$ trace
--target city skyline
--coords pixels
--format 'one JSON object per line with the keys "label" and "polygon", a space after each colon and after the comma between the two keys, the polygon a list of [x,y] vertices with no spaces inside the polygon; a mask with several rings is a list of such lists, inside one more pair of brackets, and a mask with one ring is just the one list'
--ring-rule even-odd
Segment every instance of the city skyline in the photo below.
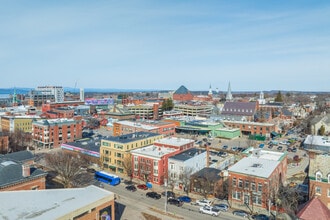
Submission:
{"label": "city skyline", "polygon": [[33,88],[46,85],[57,85],[65,87],[115,89],[175,90],[183,85],[192,91],[207,91],[211,84],[212,90],[227,91],[229,81],[233,91],[267,91],[274,90],[297,91],[330,91],[328,85],[330,69],[329,61],[330,57],[330,2],[326,1],[210,1],[146,1],[82,1],[30,1],[26,2],[8,1],[2,4],[0,11],[0,71],[1,75],[0,88],[24,87]]}

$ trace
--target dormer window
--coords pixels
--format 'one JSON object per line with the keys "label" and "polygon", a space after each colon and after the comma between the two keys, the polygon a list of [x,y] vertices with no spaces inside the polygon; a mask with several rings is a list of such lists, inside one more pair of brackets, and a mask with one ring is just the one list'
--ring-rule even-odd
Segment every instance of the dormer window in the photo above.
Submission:
{"label": "dormer window", "polygon": [[317,173],[316,171],[316,181],[321,182],[322,180],[322,174],[319,170]]}

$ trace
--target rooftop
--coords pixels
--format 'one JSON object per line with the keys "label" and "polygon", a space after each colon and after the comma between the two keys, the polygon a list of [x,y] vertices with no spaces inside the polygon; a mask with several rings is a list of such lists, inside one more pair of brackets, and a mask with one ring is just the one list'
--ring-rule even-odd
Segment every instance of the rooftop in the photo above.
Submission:
{"label": "rooftop", "polygon": [[[56,219],[63,218],[68,214],[78,210],[91,204],[105,199],[110,201],[114,199],[114,193],[101,189],[93,185],[83,188],[59,189],[37,190],[32,190],[0,192],[0,201],[7,201],[1,204],[0,209],[1,217],[4,219],[29,219],[33,220]],[[19,198],[25,198],[23,199],[17,199]]]}
{"label": "rooftop", "polygon": [[170,157],[170,159],[176,160],[179,161],[185,161],[195,157],[195,156],[205,152],[207,151],[195,148],[190,148],[192,149],[189,149],[178,154]]}
{"label": "rooftop", "polygon": [[141,122],[125,121],[120,121],[116,122],[116,123],[128,126],[134,127],[141,128],[145,130],[152,130],[159,129],[157,128],[159,127],[150,125],[139,123]]}
{"label": "rooftop", "polygon": [[155,144],[160,145],[166,145],[177,146],[179,147],[190,143],[194,143],[194,140],[192,139],[188,139],[176,137],[174,137],[168,136],[170,137],[163,138],[156,141],[155,140]]}
{"label": "rooftop", "polygon": [[330,147],[330,137],[320,136],[312,135],[308,135],[305,140],[304,143],[304,144],[311,145],[322,146],[326,146]]}
{"label": "rooftop", "polygon": [[259,149],[257,149],[250,155],[242,159],[228,169],[228,171],[237,173],[241,173],[247,175],[255,176],[264,178],[268,178],[280,163],[282,159],[286,154],[284,153],[279,152],[267,151]]}
{"label": "rooftop", "polygon": [[109,136],[103,139],[108,141],[122,143],[127,143],[134,142],[140,140],[142,140],[148,138],[159,136],[161,136],[161,135],[157,133],[147,132],[134,132],[136,133],[132,133],[119,136]]}
{"label": "rooftop", "polygon": [[161,158],[163,156],[167,154],[172,153],[179,150],[176,149],[167,147],[163,147],[152,145],[149,146],[137,149],[131,150],[132,155],[137,154],[149,157]]}

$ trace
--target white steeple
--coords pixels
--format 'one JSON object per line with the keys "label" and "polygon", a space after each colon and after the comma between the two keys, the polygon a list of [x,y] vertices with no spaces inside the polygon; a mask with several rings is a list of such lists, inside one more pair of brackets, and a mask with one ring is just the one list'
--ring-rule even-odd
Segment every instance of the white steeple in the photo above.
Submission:
{"label": "white steeple", "polygon": [[233,97],[232,96],[230,83],[229,81],[228,88],[226,96],[226,101],[232,101]]}
{"label": "white steeple", "polygon": [[211,83],[210,85],[208,95],[210,96],[214,95],[213,94],[211,86]]}

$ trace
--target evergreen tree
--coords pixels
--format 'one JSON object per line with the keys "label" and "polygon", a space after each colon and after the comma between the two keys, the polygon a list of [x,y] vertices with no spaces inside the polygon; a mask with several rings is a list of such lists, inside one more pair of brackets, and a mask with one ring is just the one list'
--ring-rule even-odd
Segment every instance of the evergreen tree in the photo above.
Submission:
{"label": "evergreen tree", "polygon": [[275,102],[283,102],[283,98],[281,93],[279,90],[275,99]]}

